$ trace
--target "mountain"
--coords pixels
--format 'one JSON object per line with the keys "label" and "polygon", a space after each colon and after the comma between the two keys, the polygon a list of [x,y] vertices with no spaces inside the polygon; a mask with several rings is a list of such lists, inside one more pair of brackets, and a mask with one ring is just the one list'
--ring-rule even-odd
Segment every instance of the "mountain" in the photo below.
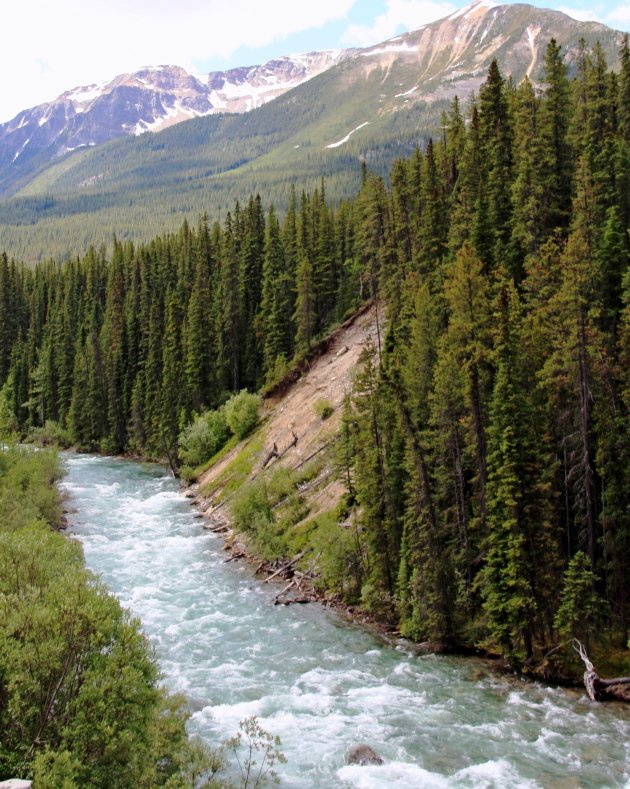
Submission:
{"label": "mountain", "polygon": [[[564,14],[523,4],[497,5],[481,0],[436,22],[366,49],[307,56],[320,73],[263,105],[242,114],[214,114],[179,123],[156,134],[135,135],[141,120],[127,121],[133,135],[92,146],[93,137],[79,149],[63,153],[63,147],[76,148],[77,139],[63,129],[57,141],[28,158],[29,145],[18,157],[0,141],[0,192],[15,199],[0,201],[0,226],[5,245],[17,255],[61,254],[117,234],[120,238],[148,238],[167,227],[176,228],[185,216],[192,220],[206,210],[213,219],[252,192],[261,191],[281,209],[286,203],[291,183],[310,190],[325,176],[329,198],[354,192],[360,180],[361,161],[386,176],[394,159],[425,143],[429,134],[440,134],[441,115],[456,94],[463,101],[484,82],[491,60],[496,57],[502,72],[518,82],[526,76],[539,81],[547,45],[552,36],[560,44],[569,68],[573,67],[582,37],[590,47],[599,41],[609,64],[616,65],[622,34],[600,24],[577,22]],[[240,84],[245,102],[253,99],[256,79],[260,97],[264,87],[282,82],[270,64],[255,71],[234,70],[202,83],[181,71],[153,72],[155,84],[160,74],[167,86],[177,83],[184,88],[168,87],[172,122],[179,106],[193,113],[192,103],[184,104],[185,85],[199,84],[206,91],[195,111],[213,113],[218,107],[217,94],[234,101]],[[157,111],[143,122],[154,129],[164,113]],[[300,68],[280,59],[289,72]],[[95,105],[115,93],[94,97]],[[10,123],[20,126],[20,116]]]}
{"label": "mountain", "polygon": [[263,65],[239,68],[195,76],[177,66],[148,67],[131,74],[123,74],[104,84],[79,87],[65,92],[53,101],[23,111],[10,121],[0,125],[0,162],[16,163],[46,151],[49,158],[55,158],[83,147],[91,147],[118,137],[159,131],[184,120],[213,114],[246,112],[267,102],[318,74],[352,54],[353,50],[339,50],[303,54],[277,58]]}

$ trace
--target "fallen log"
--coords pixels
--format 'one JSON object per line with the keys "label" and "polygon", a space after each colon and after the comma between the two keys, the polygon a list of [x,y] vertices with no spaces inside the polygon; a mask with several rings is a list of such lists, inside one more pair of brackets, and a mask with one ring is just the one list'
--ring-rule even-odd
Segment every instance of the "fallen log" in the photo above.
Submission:
{"label": "fallen log", "polygon": [[279,456],[276,441],[273,444],[272,450],[269,452],[262,465],[263,470],[273,458],[278,458]]}
{"label": "fallen log", "polygon": [[301,597],[297,598],[291,598],[284,600],[275,600],[273,605],[282,605],[286,606],[294,604],[307,604],[311,602],[310,598],[306,597]]}
{"label": "fallen log", "polygon": [[228,563],[245,557],[245,553],[241,551],[240,552],[236,552],[234,553],[229,557],[222,562],[224,563]]}
{"label": "fallen log", "polygon": [[[298,580],[294,578],[278,593],[274,599],[274,605],[278,605],[305,604],[311,602],[311,598],[305,594]],[[296,597],[285,597],[292,589],[299,590],[302,596]]]}
{"label": "fallen log", "polygon": [[281,597],[289,591],[295,585],[295,581],[292,580],[275,596],[274,601],[274,605],[279,603]]}
{"label": "fallen log", "polygon": [[307,548],[295,556],[290,560],[279,568],[267,578],[262,583],[267,583],[283,573],[288,571],[311,549]]}
{"label": "fallen log", "polygon": [[585,667],[584,678],[584,682],[587,694],[592,701],[596,702],[611,699],[628,702],[630,700],[626,694],[620,689],[624,686],[630,685],[630,677],[623,677],[607,679],[600,678],[588,656],[584,645],[577,639],[573,639],[572,646],[584,663]]}

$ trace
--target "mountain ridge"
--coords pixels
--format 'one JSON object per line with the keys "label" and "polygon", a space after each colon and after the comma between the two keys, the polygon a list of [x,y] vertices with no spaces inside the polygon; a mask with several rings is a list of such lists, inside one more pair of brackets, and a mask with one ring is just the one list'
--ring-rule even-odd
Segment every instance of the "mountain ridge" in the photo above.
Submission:
{"label": "mountain ridge", "polygon": [[69,153],[83,147],[91,147],[118,137],[161,130],[181,121],[213,114],[246,112],[269,101],[318,74],[352,54],[353,50],[329,50],[277,57],[263,64],[195,75],[176,65],[146,66],[135,72],[120,74],[107,82],[76,87],[66,91],[53,100],[21,111],[12,119],[0,125],[0,160],[15,162],[26,155],[33,156],[47,149],[51,158]]}
{"label": "mountain ridge", "polygon": [[262,106],[241,114],[215,114],[172,125],[156,134],[131,135],[50,158],[46,149],[29,160],[0,161],[0,194],[14,199],[0,201],[0,229],[11,253],[36,259],[52,253],[65,255],[67,251],[103,241],[103,226],[122,239],[143,240],[169,226],[175,229],[185,217],[194,221],[202,212],[218,219],[236,201],[260,191],[282,211],[294,182],[309,191],[325,176],[330,199],[348,196],[358,188],[362,163],[386,177],[393,162],[440,133],[441,116],[456,95],[463,101],[482,84],[495,57],[503,74],[518,82],[526,76],[539,82],[549,39],[556,38],[570,69],[574,69],[582,37],[590,48],[599,40],[608,62],[615,65],[623,34],[598,23],[577,22],[564,14],[523,4],[497,5],[479,1],[431,24],[344,57],[337,63]]}

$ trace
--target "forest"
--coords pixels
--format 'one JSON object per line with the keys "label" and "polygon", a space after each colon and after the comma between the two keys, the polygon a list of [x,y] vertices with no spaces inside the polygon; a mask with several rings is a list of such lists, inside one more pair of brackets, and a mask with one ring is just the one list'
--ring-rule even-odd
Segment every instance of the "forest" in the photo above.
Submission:
{"label": "forest", "polygon": [[0,431],[57,436],[82,449],[165,458],[177,468],[180,434],[196,415],[222,406],[233,393],[273,386],[334,325],[371,299],[382,305],[385,317],[380,343],[367,351],[344,413],[342,436],[348,503],[359,525],[359,559],[346,569],[348,598],[412,639],[457,647],[472,645],[502,655],[516,668],[541,663],[550,650],[573,637],[609,654],[626,648],[630,621],[630,422],[630,52],[627,36],[613,70],[599,48],[581,48],[573,80],[554,39],[548,44],[542,84],[514,83],[493,63],[480,91],[463,106],[457,99],[443,116],[442,134],[394,165],[388,182],[364,167],[357,196],[332,204],[324,181],[310,193],[293,188],[287,211],[281,215],[257,195],[227,213],[222,223],[201,219],[139,246],[117,241],[66,262],[48,262],[31,269],[3,255],[0,259]]}

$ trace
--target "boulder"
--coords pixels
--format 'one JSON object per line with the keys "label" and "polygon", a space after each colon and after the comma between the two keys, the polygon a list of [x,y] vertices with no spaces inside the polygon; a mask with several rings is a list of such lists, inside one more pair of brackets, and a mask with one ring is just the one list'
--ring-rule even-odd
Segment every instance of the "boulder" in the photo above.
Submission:
{"label": "boulder", "polygon": [[351,747],[346,754],[346,760],[347,764],[364,766],[369,765],[379,765],[383,764],[383,759],[369,746],[365,744],[358,744]]}
{"label": "boulder", "polygon": [[11,779],[0,782],[0,789],[31,789],[33,783],[29,780],[17,779]]}

